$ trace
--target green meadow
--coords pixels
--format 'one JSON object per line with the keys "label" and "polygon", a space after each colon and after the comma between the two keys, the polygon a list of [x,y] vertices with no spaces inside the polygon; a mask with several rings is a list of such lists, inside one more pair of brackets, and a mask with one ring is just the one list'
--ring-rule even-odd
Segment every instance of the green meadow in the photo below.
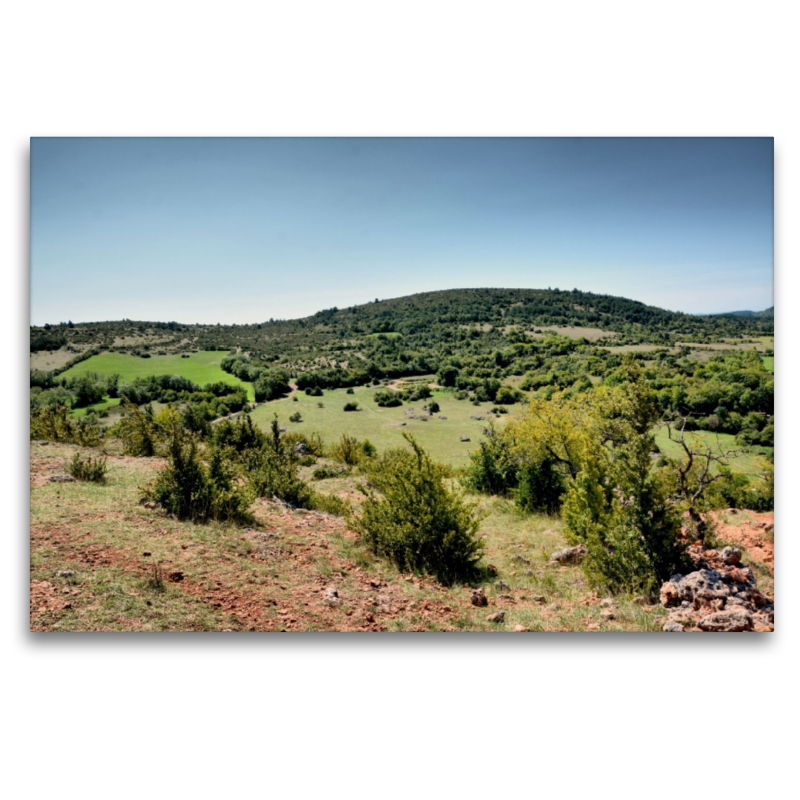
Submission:
{"label": "green meadow", "polygon": [[123,382],[132,382],[135,378],[156,375],[180,375],[202,386],[209,383],[223,382],[233,386],[242,386],[248,391],[248,399],[255,400],[253,386],[223,371],[220,365],[227,353],[220,351],[204,351],[190,354],[188,358],[184,358],[179,355],[154,356],[147,358],[115,353],[102,353],[92,357],[74,366],[61,375],[68,378],[83,375],[93,372],[104,375],[119,374]]}
{"label": "green meadow", "polygon": [[[422,414],[422,407],[431,400],[418,401],[391,408],[380,408],[373,400],[376,391],[385,387],[355,387],[350,395],[345,389],[327,390],[322,397],[313,397],[297,392],[297,401],[287,398],[266,403],[255,409],[251,414],[253,421],[266,431],[276,413],[281,427],[309,434],[317,432],[326,443],[334,443],[345,433],[361,440],[366,438],[380,450],[392,447],[407,446],[402,435],[405,431],[414,435],[434,459],[453,466],[466,465],[470,452],[477,448],[483,430],[496,415],[487,413],[493,404],[487,403],[477,406],[465,400],[456,400],[451,392],[434,391],[434,399],[440,404],[440,411],[426,421],[411,418],[408,413]],[[358,411],[343,411],[345,403],[358,401]],[[297,412],[301,413],[302,421],[297,423],[289,422],[289,416]],[[509,406],[509,415],[501,415],[499,424],[513,412],[515,406]],[[470,437],[470,442],[461,442],[461,436]],[[483,416],[484,420],[473,420],[472,416]]]}
{"label": "green meadow", "polygon": [[[716,454],[733,451],[734,455],[727,459],[732,471],[756,475],[760,473],[762,468],[761,459],[772,453],[772,448],[753,446],[747,448],[737,444],[734,435],[721,433],[717,434],[707,431],[694,431],[686,434],[687,441],[692,445],[708,446]],[[666,429],[662,428],[656,433],[655,440],[662,453],[668,457],[679,460],[683,455],[683,450],[679,444],[669,439]]]}

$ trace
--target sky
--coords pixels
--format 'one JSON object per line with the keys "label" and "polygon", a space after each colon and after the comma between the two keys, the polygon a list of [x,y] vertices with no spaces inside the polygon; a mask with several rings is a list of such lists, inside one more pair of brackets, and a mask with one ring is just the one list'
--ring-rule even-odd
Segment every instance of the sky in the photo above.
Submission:
{"label": "sky", "polygon": [[31,143],[31,324],[128,319],[190,323],[251,323],[306,316],[326,307],[342,307],[432,290],[473,287],[576,289],[625,297],[688,314],[764,309],[773,305],[773,140],[769,138],[293,138],[32,138]]}

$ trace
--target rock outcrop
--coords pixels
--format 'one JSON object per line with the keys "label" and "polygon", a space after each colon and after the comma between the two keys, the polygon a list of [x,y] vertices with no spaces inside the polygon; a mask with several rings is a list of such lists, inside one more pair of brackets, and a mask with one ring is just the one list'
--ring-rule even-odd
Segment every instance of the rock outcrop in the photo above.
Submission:
{"label": "rock outcrop", "polygon": [[675,575],[662,585],[660,595],[661,605],[671,609],[663,629],[672,632],[695,631],[732,632],[747,631],[774,631],[774,598],[762,594],[757,587],[755,576],[750,568],[741,564],[741,551],[733,546],[719,550],[703,550],[700,544],[689,547],[689,555],[697,569],[685,575]]}

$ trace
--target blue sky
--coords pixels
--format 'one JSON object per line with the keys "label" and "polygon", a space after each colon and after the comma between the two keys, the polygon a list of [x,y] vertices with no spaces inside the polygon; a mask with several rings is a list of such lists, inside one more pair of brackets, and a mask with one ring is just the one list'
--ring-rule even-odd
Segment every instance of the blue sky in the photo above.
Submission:
{"label": "blue sky", "polygon": [[766,308],[773,305],[773,140],[769,138],[703,139],[130,139],[35,138],[31,140],[31,323],[93,321],[122,318],[205,323],[242,323],[303,316],[334,305],[341,307],[424,291],[464,287],[573,288],[628,297],[665,308],[694,313]]}

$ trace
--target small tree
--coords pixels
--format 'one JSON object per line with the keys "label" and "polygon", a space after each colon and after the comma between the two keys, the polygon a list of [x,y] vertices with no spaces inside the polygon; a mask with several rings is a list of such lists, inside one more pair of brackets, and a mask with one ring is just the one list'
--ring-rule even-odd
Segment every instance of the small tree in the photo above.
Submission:
{"label": "small tree", "polygon": [[680,519],[662,475],[653,469],[651,454],[654,449],[653,427],[659,418],[658,407],[640,368],[629,358],[622,367],[624,381],[618,386],[599,393],[592,411],[586,421],[580,469],[566,496],[562,509],[567,539],[573,544],[583,543],[589,550],[583,567],[592,581],[613,591],[654,591],[659,584],[681,569],[685,560],[685,548],[680,539]]}
{"label": "small tree", "polygon": [[708,533],[708,524],[700,512],[700,505],[710,486],[716,482],[730,477],[727,468],[729,459],[739,454],[736,450],[722,450],[714,451],[710,447],[699,442],[690,441],[686,433],[688,418],[679,416],[664,423],[670,440],[680,445],[683,455],[679,461],[670,463],[673,486],[673,491],[689,518],[689,527],[694,536],[702,542]]}
{"label": "small tree", "polygon": [[404,433],[404,437],[411,447],[411,451],[399,449],[387,451],[369,471],[369,482],[374,489],[367,489],[360,516],[351,517],[350,524],[376,554],[390,558],[402,571],[427,571],[446,584],[472,576],[483,553],[484,544],[477,534],[481,517],[476,512],[476,504],[465,501],[462,495],[447,488],[445,467],[433,461],[411,435]]}

